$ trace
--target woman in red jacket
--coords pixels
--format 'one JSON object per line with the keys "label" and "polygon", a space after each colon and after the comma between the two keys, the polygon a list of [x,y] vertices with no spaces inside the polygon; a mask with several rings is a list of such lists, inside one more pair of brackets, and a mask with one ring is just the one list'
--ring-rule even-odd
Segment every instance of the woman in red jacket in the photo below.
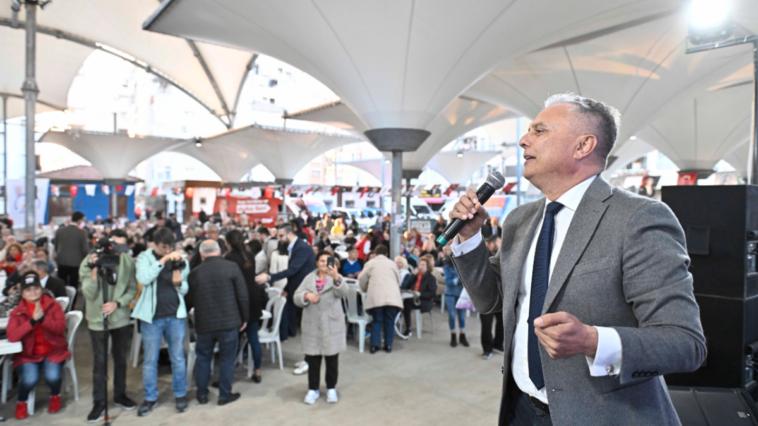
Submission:
{"label": "woman in red jacket", "polygon": [[61,387],[61,375],[63,364],[70,356],[67,342],[65,338],[66,322],[62,308],[50,294],[42,288],[38,275],[31,270],[23,275],[21,286],[22,299],[17,307],[11,312],[7,329],[7,337],[9,342],[22,342],[22,352],[14,355],[14,367],[17,371],[19,378],[18,403],[16,409],[16,418],[20,420],[28,416],[27,401],[29,393],[36,385],[42,370],[50,388],[51,397],[48,411],[53,414],[61,409],[60,393]]}
{"label": "woman in red jacket", "polygon": [[21,263],[23,259],[23,250],[21,245],[17,243],[13,243],[8,249],[6,258],[0,262],[0,269],[4,269],[6,272],[6,276],[10,276],[18,267]]}

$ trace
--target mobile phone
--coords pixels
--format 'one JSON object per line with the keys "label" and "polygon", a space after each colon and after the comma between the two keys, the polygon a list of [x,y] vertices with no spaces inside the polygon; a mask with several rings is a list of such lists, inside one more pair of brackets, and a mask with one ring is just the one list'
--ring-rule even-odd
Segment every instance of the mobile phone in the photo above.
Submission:
{"label": "mobile phone", "polygon": [[327,266],[330,267],[334,267],[335,265],[335,258],[331,256],[327,258]]}

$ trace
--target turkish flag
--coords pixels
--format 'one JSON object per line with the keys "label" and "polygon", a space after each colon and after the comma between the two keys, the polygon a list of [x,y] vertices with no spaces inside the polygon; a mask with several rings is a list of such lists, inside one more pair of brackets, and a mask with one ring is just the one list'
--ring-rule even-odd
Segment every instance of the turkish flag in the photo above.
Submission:
{"label": "turkish flag", "polygon": [[69,189],[71,197],[76,197],[78,192],[78,186],[76,185],[70,185]]}
{"label": "turkish flag", "polygon": [[110,189],[109,185],[102,185],[102,192],[106,195],[110,195]]}
{"label": "turkish flag", "polygon": [[289,196],[292,192],[294,190],[295,186],[291,186],[286,190],[285,195]]}
{"label": "turkish flag", "polygon": [[228,187],[224,187],[222,191],[222,196],[225,197],[229,197],[231,190],[232,189]]}
{"label": "turkish flag", "polygon": [[363,187],[361,191],[359,199],[360,198],[362,198],[366,192],[371,188],[367,187]]}
{"label": "turkish flag", "polygon": [[697,173],[696,172],[692,173],[679,173],[678,178],[677,185],[684,186],[692,186],[697,185]]}
{"label": "turkish flag", "polygon": [[333,196],[338,192],[340,191],[340,187],[338,186],[336,186],[332,188],[331,195]]}
{"label": "turkish flag", "polygon": [[269,199],[273,198],[274,194],[274,187],[272,186],[267,186],[264,191],[264,194],[263,198]]}
{"label": "turkish flag", "polygon": [[123,185],[117,185],[116,190],[118,192],[123,192],[124,190],[124,189]]}
{"label": "turkish flag", "polygon": [[504,193],[507,193],[511,191],[516,186],[517,182],[513,182],[506,184],[503,190]]}
{"label": "turkish flag", "polygon": [[449,196],[452,191],[456,189],[459,185],[457,184],[453,184],[447,188],[448,189],[444,191],[445,196]]}
{"label": "turkish flag", "polygon": [[194,187],[187,187],[185,190],[185,197],[188,198],[192,198],[194,194]]}
{"label": "turkish flag", "polygon": [[156,187],[152,189],[151,196],[153,197],[157,197],[159,192],[159,188],[157,187]]}

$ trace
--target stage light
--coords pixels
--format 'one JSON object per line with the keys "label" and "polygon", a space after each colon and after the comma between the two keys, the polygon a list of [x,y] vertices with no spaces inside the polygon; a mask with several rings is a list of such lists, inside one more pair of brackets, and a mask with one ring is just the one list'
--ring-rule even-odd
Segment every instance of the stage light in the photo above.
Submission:
{"label": "stage light", "polygon": [[460,158],[464,157],[463,156],[463,152],[461,151],[460,151],[457,153],[457,157]]}
{"label": "stage light", "polygon": [[390,160],[388,159],[386,159],[385,162],[385,164],[390,164]]}
{"label": "stage light", "polygon": [[636,136],[630,136],[630,137],[629,139],[633,141],[638,139],[637,138]]}
{"label": "stage light", "polygon": [[730,0],[692,0],[689,6],[689,39],[691,43],[697,45],[716,42],[728,39],[732,35],[734,27],[732,20],[730,4]]}
{"label": "stage light", "polygon": [[198,138],[196,138],[195,141],[195,146],[199,148],[203,147],[202,146],[202,139]]}

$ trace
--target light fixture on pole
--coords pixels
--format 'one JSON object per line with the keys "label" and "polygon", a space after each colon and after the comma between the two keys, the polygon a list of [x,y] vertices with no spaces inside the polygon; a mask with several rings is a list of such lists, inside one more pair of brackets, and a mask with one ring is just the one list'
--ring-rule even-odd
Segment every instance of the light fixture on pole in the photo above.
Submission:
{"label": "light fixture on pole", "polygon": [[195,145],[197,148],[201,148],[203,146],[202,142],[202,138],[197,137],[199,138],[195,138]]}
{"label": "light fixture on pole", "polygon": [[458,151],[457,153],[457,157],[460,158],[462,158],[464,154],[463,155],[463,151]]}
{"label": "light fixture on pole", "polygon": [[637,138],[637,137],[633,135],[632,137],[631,135],[629,139],[633,141],[638,139]]}
{"label": "light fixture on pole", "polygon": [[732,20],[730,0],[692,0],[689,5],[689,28],[688,41],[695,46],[686,49],[687,54],[740,45],[749,43],[753,45],[754,66],[753,87],[754,92],[753,109],[752,134],[748,170],[748,184],[758,185],[758,50],[758,36],[753,35],[730,39],[734,31],[734,25]]}

